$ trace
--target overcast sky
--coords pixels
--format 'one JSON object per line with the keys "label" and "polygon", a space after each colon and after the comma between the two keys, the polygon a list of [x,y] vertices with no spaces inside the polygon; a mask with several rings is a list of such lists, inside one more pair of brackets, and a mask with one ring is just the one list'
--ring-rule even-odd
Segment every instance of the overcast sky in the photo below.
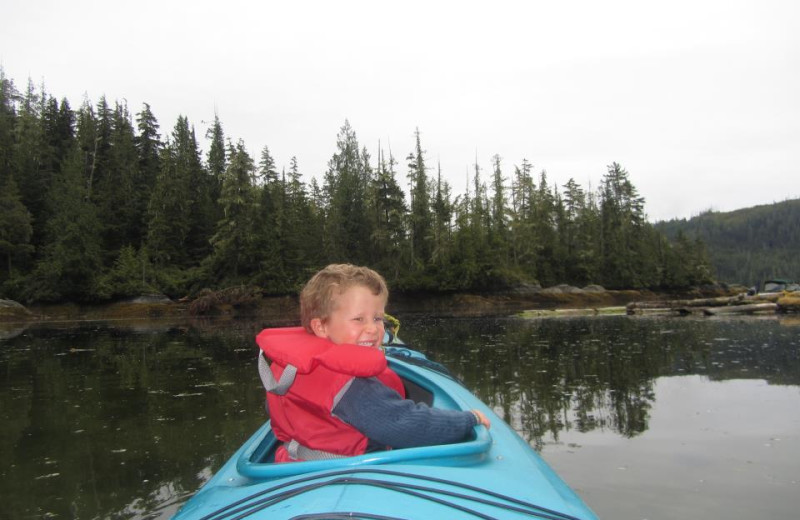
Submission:
{"label": "overcast sky", "polygon": [[242,139],[255,159],[266,144],[280,168],[296,155],[305,180],[321,176],[336,148],[336,135],[346,118],[375,158],[379,142],[400,161],[400,179],[405,186],[405,156],[413,150],[414,128],[419,128],[429,167],[440,168],[456,193],[463,193],[477,157],[484,180],[490,180],[492,156],[499,154],[507,178],[525,158],[560,186],[572,178],[586,189],[596,189],[609,163],[621,163],[644,198],[650,220],[690,217],[708,209],[723,211],[800,197],[800,2],[793,0],[723,0],[510,2],[378,1],[170,1],[6,0],[0,8],[0,65],[21,91],[30,79],[77,109],[86,95],[95,104],[104,94],[110,102],[126,100],[133,114],[149,103],[166,137],[180,114],[187,116],[201,138],[217,112],[228,139]]}

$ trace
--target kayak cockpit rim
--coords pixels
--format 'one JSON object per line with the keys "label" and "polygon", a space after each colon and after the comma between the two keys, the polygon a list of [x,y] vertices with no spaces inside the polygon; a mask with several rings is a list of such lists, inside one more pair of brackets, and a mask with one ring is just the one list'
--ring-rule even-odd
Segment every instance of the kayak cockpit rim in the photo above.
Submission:
{"label": "kayak cockpit rim", "polygon": [[[277,464],[269,461],[271,455],[281,442],[274,436],[268,422],[253,436],[239,456],[236,466],[238,471],[242,476],[258,480],[280,478],[319,471],[324,471],[369,465],[408,463],[429,463],[434,462],[439,465],[456,466],[476,464],[487,457],[492,445],[491,433],[484,427],[474,427],[471,439],[453,444],[418,447],[372,452],[357,456],[337,459],[309,461]],[[470,410],[467,402],[458,402],[453,396],[439,388],[434,382],[420,374],[421,369],[390,359],[391,366],[403,380],[425,388],[435,396],[435,406],[451,409]]]}

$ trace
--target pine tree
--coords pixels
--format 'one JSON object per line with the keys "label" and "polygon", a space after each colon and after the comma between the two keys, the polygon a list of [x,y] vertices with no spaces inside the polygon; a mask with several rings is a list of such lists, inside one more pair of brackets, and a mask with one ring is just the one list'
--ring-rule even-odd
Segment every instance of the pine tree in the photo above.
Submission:
{"label": "pine tree", "polygon": [[126,246],[140,246],[145,236],[146,230],[142,225],[145,216],[140,212],[146,208],[137,189],[143,185],[142,174],[139,168],[139,155],[136,146],[133,124],[126,105],[117,103],[111,116],[111,128],[109,133],[107,158],[103,161],[107,169],[99,181],[96,195],[99,214],[104,226],[104,248],[106,252],[106,265],[110,266],[119,255],[122,248]]}
{"label": "pine tree", "polygon": [[515,167],[515,174],[512,182],[511,197],[511,217],[510,226],[512,250],[512,266],[531,277],[535,278],[537,257],[533,221],[534,216],[533,205],[536,189],[532,174],[533,166],[524,158],[521,166]]}
{"label": "pine tree", "polygon": [[210,239],[214,249],[212,257],[213,271],[216,279],[221,280],[228,284],[242,283],[248,273],[252,273],[253,267],[252,262],[257,254],[253,249],[254,195],[252,182],[254,163],[246,151],[243,142],[239,141],[230,154],[230,162],[225,173],[220,200],[223,217],[217,224],[217,233]]}
{"label": "pine tree", "polygon": [[318,245],[322,242],[322,224],[319,213],[312,203],[307,192],[307,188],[303,182],[296,157],[292,157],[286,186],[287,201],[285,210],[286,222],[285,244],[282,253],[286,275],[286,291],[295,288],[306,281],[315,268],[322,264],[321,250]]}
{"label": "pine tree", "polygon": [[43,152],[46,148],[44,132],[42,127],[40,110],[41,106],[39,94],[32,83],[29,79],[26,91],[22,98],[16,120],[12,168],[16,183],[20,193],[22,202],[31,214],[33,219],[34,233],[32,241],[37,248],[41,245],[44,239],[42,231],[47,219],[46,197],[52,180],[50,176],[52,172],[46,171],[43,167]]}
{"label": "pine tree", "polygon": [[405,196],[396,179],[396,173],[394,169],[396,162],[390,152],[388,162],[383,155],[383,151],[379,149],[378,162],[374,178],[372,182],[372,218],[374,226],[370,242],[372,247],[374,265],[391,281],[398,280],[403,269],[403,258],[406,240],[405,220],[407,211]]}
{"label": "pine tree", "polygon": [[136,250],[132,245],[126,245],[120,249],[119,253],[108,273],[98,280],[99,292],[105,299],[131,298],[156,291],[147,281],[146,274],[150,270],[146,256],[141,249],[138,254]]}
{"label": "pine tree", "polygon": [[196,266],[210,253],[211,247],[209,242],[215,222],[213,218],[217,212],[215,202],[211,200],[211,184],[210,177],[201,164],[195,134],[186,117],[179,116],[173,131],[171,141],[166,145],[160,161],[161,169],[148,207],[148,250],[157,266],[171,266],[181,268]]}
{"label": "pine tree", "polygon": [[162,145],[158,131],[159,125],[156,118],[152,112],[149,104],[144,103],[142,109],[137,115],[136,121],[138,133],[135,138],[135,144],[138,156],[139,181],[135,188],[135,193],[137,209],[137,214],[141,216],[138,225],[142,231],[142,243],[146,242],[147,226],[149,220],[148,211],[150,200],[160,169],[160,157]]}
{"label": "pine tree", "polygon": [[[478,239],[474,223],[473,204],[469,188],[463,195],[456,198],[453,203],[455,228],[453,255],[454,264],[450,270],[451,276],[441,281],[440,287],[446,290],[461,290],[475,287],[480,276],[479,253]],[[469,186],[469,179],[466,185]]]}
{"label": "pine tree", "polygon": [[601,231],[601,246],[600,251],[601,273],[605,284],[611,287],[643,287],[642,275],[638,259],[640,233],[644,223],[644,215],[643,211],[644,199],[639,196],[637,191],[630,181],[628,174],[619,164],[613,163],[604,177],[600,189]]}
{"label": "pine tree", "polygon": [[437,178],[432,207],[433,225],[433,243],[432,260],[433,264],[443,268],[451,261],[451,249],[453,237],[452,232],[453,208],[451,197],[451,189],[447,181],[442,179],[441,165],[438,166]]}
{"label": "pine tree", "polygon": [[257,172],[254,178],[259,190],[258,227],[256,234],[258,242],[258,275],[255,282],[271,291],[279,293],[286,290],[290,283],[287,271],[292,267],[288,264],[286,255],[291,247],[290,242],[291,229],[287,229],[288,225],[287,207],[289,203],[285,177],[278,174],[276,164],[266,145],[262,150]]}
{"label": "pine tree", "polygon": [[51,208],[52,218],[47,222],[46,241],[43,254],[25,289],[28,301],[89,301],[96,297],[96,278],[101,272],[103,261],[100,235],[101,229],[95,207],[88,199],[88,189],[84,183],[85,153],[76,146],[68,155],[63,169],[49,193],[48,203]]}
{"label": "pine tree", "polygon": [[259,184],[268,185],[274,185],[278,180],[278,174],[275,162],[269,150],[268,146],[264,146],[261,152],[258,171],[258,178]]}
{"label": "pine tree", "polygon": [[586,263],[587,245],[590,241],[590,237],[582,226],[582,218],[586,211],[586,194],[572,177],[564,186],[564,193],[562,201],[563,213],[559,229],[559,234],[564,260],[564,271],[565,281],[582,285],[589,282],[589,269]]}
{"label": "pine tree", "polygon": [[187,117],[180,118],[173,134],[173,143],[176,149],[177,166],[181,172],[180,176],[185,176],[189,183],[187,197],[190,203],[188,208],[189,226],[185,247],[188,254],[188,265],[197,265],[213,251],[209,241],[214,232],[216,218],[220,214],[218,204],[214,194],[219,192],[218,183],[219,179],[213,178],[204,167],[200,159],[200,153],[194,129],[190,127]]}
{"label": "pine tree", "polygon": [[430,259],[432,250],[431,243],[432,234],[431,229],[431,217],[429,184],[421,142],[419,128],[415,132],[415,151],[408,155],[408,178],[411,186],[410,229],[412,260],[412,270],[420,270],[426,266]]}
{"label": "pine tree", "polygon": [[117,180],[111,161],[110,153],[112,145],[111,140],[113,125],[113,113],[104,95],[97,105],[96,116],[94,120],[95,126],[94,141],[91,153],[91,163],[88,182],[90,199],[101,207],[108,204],[107,199],[113,198],[110,192],[114,190],[114,186]]}
{"label": "pine tree", "polygon": [[1,181],[0,198],[0,253],[4,258],[7,270],[0,269],[0,280],[11,277],[13,273],[13,259],[18,258],[24,258],[32,253],[33,247],[29,244],[33,231],[31,214],[23,204],[14,179],[10,176],[6,176]]}
{"label": "pine tree", "polygon": [[207,196],[209,217],[216,223],[222,218],[222,210],[219,200],[221,196],[222,185],[224,181],[224,177],[228,162],[226,154],[225,140],[222,125],[216,112],[212,126],[206,132],[206,138],[210,140],[209,147],[206,158],[206,168],[208,179],[208,192]]}
{"label": "pine tree", "polygon": [[508,252],[510,244],[508,233],[507,210],[507,202],[505,188],[505,179],[502,172],[501,159],[499,155],[493,156],[493,177],[492,182],[493,194],[490,211],[489,232],[489,243],[494,258],[493,262],[497,267],[504,268],[509,265]]}
{"label": "pine tree", "polygon": [[0,182],[4,182],[14,174],[14,160],[13,156],[15,137],[15,128],[17,123],[17,119],[15,99],[18,95],[12,81],[6,78],[3,68],[0,65]]}
{"label": "pine tree", "polygon": [[210,140],[209,149],[207,153],[207,163],[209,172],[212,177],[219,180],[221,186],[224,175],[227,168],[227,161],[223,128],[217,114],[215,112],[214,124],[206,131],[206,138]]}
{"label": "pine tree", "polygon": [[156,267],[181,266],[187,264],[188,256],[184,246],[190,227],[189,207],[191,203],[189,186],[190,180],[184,169],[179,167],[178,152],[173,143],[167,143],[162,152],[159,162],[161,167],[148,207],[148,226],[147,249]]}
{"label": "pine tree", "polygon": [[366,263],[370,254],[366,249],[365,237],[371,236],[371,223],[364,217],[366,213],[365,202],[366,198],[365,167],[355,132],[346,120],[337,137],[337,151],[330,160],[323,188],[326,214],[324,244],[327,262],[341,262]]}

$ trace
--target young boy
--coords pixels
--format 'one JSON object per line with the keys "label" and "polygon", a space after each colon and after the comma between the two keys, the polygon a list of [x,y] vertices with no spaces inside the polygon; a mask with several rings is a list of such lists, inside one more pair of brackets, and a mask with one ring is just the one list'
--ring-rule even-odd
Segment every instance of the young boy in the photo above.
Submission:
{"label": "young boy", "polygon": [[433,408],[405,399],[402,381],[387,365],[381,346],[384,335],[384,309],[388,299],[388,291],[384,279],[372,269],[346,264],[332,264],[315,274],[301,291],[300,300],[302,328],[266,329],[258,335],[257,342],[272,364],[268,368],[260,355],[260,370],[268,390],[267,396],[272,428],[277,438],[285,443],[276,452],[275,462],[324,459],[358,455],[372,450],[452,443],[465,439],[475,425],[491,426],[488,420],[479,410],[466,412]]}

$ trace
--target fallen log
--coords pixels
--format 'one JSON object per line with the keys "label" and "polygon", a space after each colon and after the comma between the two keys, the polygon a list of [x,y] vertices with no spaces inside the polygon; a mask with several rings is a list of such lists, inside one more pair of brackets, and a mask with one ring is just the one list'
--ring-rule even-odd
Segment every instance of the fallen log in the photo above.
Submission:
{"label": "fallen log", "polygon": [[777,300],[779,311],[784,312],[800,312],[800,293],[794,292],[782,297]]}
{"label": "fallen log", "polygon": [[711,307],[703,309],[703,313],[708,316],[713,316],[723,314],[746,314],[766,312],[775,312],[778,308],[778,304],[774,303],[757,303],[759,304],[741,305],[734,305],[722,307]]}
{"label": "fallen log", "polygon": [[732,297],[722,297],[684,300],[639,301],[629,303],[626,307],[628,310],[641,309],[656,309],[671,308],[694,307],[710,307],[719,306],[738,305],[747,302],[746,297],[743,293]]}
{"label": "fallen log", "polygon": [[777,302],[785,293],[758,293],[747,297],[751,301],[764,301]]}
{"label": "fallen log", "polygon": [[631,315],[684,315],[692,313],[684,307],[647,307],[645,308],[626,308],[626,314]]}

